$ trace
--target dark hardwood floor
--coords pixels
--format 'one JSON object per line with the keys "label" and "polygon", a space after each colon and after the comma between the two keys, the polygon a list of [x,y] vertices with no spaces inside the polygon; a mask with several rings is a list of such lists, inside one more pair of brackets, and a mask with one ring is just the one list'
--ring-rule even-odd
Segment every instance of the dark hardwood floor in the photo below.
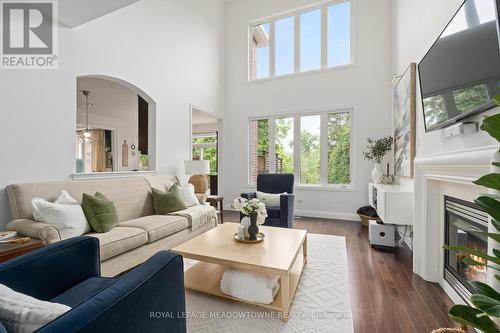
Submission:
{"label": "dark hardwood floor", "polygon": [[[368,241],[368,229],[356,222],[311,218],[300,218],[295,220],[295,228],[307,230],[312,233],[336,235],[346,237],[349,270],[351,299],[355,332],[383,333],[410,332],[424,332],[429,333],[434,329],[442,327],[451,327],[456,326],[446,314],[453,303],[438,284],[428,282],[412,273],[412,254],[408,248],[401,248],[397,251],[393,252],[384,251],[371,248]],[[224,211],[224,221],[238,221],[238,213],[229,211]]]}

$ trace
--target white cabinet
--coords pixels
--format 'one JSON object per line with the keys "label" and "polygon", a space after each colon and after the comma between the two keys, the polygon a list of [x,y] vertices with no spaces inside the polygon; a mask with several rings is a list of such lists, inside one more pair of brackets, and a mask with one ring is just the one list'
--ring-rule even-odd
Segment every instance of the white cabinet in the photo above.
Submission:
{"label": "white cabinet", "polygon": [[413,225],[414,194],[413,190],[413,186],[407,185],[387,185],[368,183],[369,203],[377,212],[382,221],[387,224],[408,225]]}

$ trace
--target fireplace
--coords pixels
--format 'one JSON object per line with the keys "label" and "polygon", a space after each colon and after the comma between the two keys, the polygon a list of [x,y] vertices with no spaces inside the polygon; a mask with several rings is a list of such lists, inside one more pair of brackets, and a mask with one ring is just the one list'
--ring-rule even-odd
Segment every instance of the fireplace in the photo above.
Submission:
{"label": "fireplace", "polygon": [[[447,196],[445,196],[445,244],[452,246],[464,246],[487,252],[487,236],[483,233],[488,231],[488,215],[479,208],[476,204]],[[444,278],[464,300],[468,300],[471,294],[475,292],[474,288],[468,281],[474,281],[487,282],[487,275],[486,268],[482,266],[470,266],[463,263],[462,259],[468,256],[476,261],[483,262],[484,260],[476,256],[461,252],[445,250],[444,271]]]}

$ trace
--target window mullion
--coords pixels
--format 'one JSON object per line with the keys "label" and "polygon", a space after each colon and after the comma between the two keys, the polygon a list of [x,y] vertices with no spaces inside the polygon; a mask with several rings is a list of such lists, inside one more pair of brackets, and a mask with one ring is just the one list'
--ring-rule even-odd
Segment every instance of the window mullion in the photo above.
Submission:
{"label": "window mullion", "polygon": [[268,136],[269,158],[269,173],[275,173],[276,171],[276,156],[275,137],[276,121],[273,117],[268,120],[268,125],[269,131]]}
{"label": "window mullion", "polygon": [[276,35],[275,34],[275,21],[271,21],[270,23],[269,40],[269,58],[270,56],[269,68],[270,74],[269,72],[270,77],[274,77],[275,75],[276,69],[275,71],[276,66],[275,59],[276,49],[275,44],[276,46],[275,39]]}
{"label": "window mullion", "polygon": [[300,72],[300,16],[298,13],[294,15],[294,72],[296,73]]}
{"label": "window mullion", "polygon": [[321,7],[321,68],[327,68],[328,66],[328,7],[326,4]]}
{"label": "window mullion", "polygon": [[293,156],[294,170],[295,182],[296,184],[300,184],[300,176],[301,162],[300,157],[301,159],[300,148],[301,150],[300,133],[301,129],[300,128],[300,116],[295,114],[294,119],[294,152]]}
{"label": "window mullion", "polygon": [[328,183],[328,113],[324,112],[321,115],[321,120],[320,143],[320,184],[325,187]]}

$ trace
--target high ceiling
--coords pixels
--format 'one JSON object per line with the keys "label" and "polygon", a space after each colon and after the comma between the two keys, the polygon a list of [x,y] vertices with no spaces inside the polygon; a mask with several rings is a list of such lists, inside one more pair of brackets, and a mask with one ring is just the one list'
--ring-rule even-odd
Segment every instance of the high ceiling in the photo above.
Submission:
{"label": "high ceiling", "polygon": [[140,1],[138,0],[59,0],[59,20],[61,24],[70,28],[73,28],[88,22],[131,4]]}

